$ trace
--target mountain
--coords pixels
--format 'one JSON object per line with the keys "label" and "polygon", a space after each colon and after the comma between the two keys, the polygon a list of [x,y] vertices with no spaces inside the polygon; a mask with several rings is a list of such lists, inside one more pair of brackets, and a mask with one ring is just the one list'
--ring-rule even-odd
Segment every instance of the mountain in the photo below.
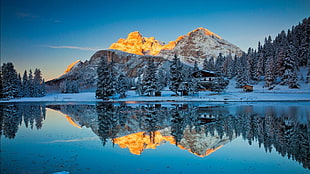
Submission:
{"label": "mountain", "polygon": [[143,68],[150,59],[154,60],[156,65],[160,69],[167,73],[170,65],[169,61],[173,58],[176,53],[182,62],[192,66],[196,60],[201,66],[203,61],[203,60],[212,56],[216,58],[220,52],[224,55],[230,54],[239,56],[242,54],[242,50],[230,43],[226,41],[214,33],[204,28],[199,28],[190,32],[186,35],[178,37],[175,41],[172,41],[167,44],[157,40],[153,37],[144,37],[137,31],[129,33],[128,37],[125,39],[120,39],[115,43],[112,44],[108,50],[102,50],[97,52],[91,57],[89,61],[82,62],[78,60],[69,65],[64,74],[54,79],[47,82],[48,85],[59,87],[61,82],[66,80],[76,80],[81,88],[90,88],[96,86],[97,68],[102,57],[103,57],[110,61],[113,60],[119,72],[123,72],[127,77],[134,78],[140,76],[143,72]]}
{"label": "mountain", "polygon": [[163,71],[168,72],[169,66],[170,64],[168,60],[158,56],[144,55],[133,54],[117,50],[102,50],[96,52],[90,59],[84,62],[77,61],[69,65],[67,69],[64,74],[57,78],[51,80],[45,83],[51,86],[59,86],[62,81],[69,80],[73,80],[78,81],[80,88],[91,88],[96,86],[97,82],[97,68],[101,60],[101,58],[105,58],[109,62],[113,60],[118,71],[124,73],[127,77],[132,78],[138,77],[142,73],[144,68],[149,60],[153,60],[158,68],[162,69]]}
{"label": "mountain", "polygon": [[202,28],[197,28],[186,35],[179,37],[176,41],[168,43],[171,45],[169,48],[163,48],[158,55],[168,59],[172,59],[175,54],[180,58],[181,62],[187,63],[193,65],[196,60],[198,64],[202,65],[203,61],[211,57],[217,58],[220,52],[224,56],[231,54],[233,57],[234,55],[241,56],[244,52],[236,46],[223,39],[219,36],[212,32],[206,29]]}
{"label": "mountain", "polygon": [[241,56],[243,52],[241,49],[225,40],[216,34],[204,28],[200,27],[190,32],[186,35],[180,36],[174,41],[170,41],[167,45],[162,42],[157,40],[153,37],[148,38],[143,36],[137,31],[130,33],[126,39],[120,39],[109,47],[111,49],[115,49],[135,54],[142,55],[150,55],[159,56],[163,57],[167,59],[172,59],[175,54],[180,58],[182,62],[193,65],[196,60],[199,65],[203,63],[204,59],[212,57],[216,58],[221,52],[225,56],[230,54],[234,55]]}
{"label": "mountain", "polygon": [[119,39],[117,42],[112,44],[109,48],[110,49],[114,49],[123,51],[134,54],[141,55],[157,55],[161,50],[164,44],[163,43],[163,42],[157,40],[156,41],[154,37],[148,37],[150,38],[144,37],[137,31],[129,33],[126,39]]}

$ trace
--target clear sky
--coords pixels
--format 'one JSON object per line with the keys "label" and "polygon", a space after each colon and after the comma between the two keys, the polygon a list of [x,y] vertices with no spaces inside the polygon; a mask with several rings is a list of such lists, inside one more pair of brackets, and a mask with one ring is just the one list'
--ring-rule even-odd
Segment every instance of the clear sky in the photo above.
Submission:
{"label": "clear sky", "polygon": [[258,41],[269,35],[273,37],[282,30],[290,29],[292,25],[296,25],[306,17],[310,17],[310,0],[261,0],[255,1],[243,0],[239,1],[223,0],[193,0],[189,1],[175,0],[158,0],[154,1],[144,0],[77,0],[1,0],[1,63],[11,61],[19,72],[40,67],[43,73],[43,77],[47,80],[62,74],[69,64],[77,60],[87,61],[95,51],[108,48],[111,43],[115,42],[120,38],[125,38],[129,32],[138,31],[145,37],[153,36],[158,40],[168,42],[199,27],[204,27],[217,34],[226,40],[238,46],[245,51],[250,47],[256,48]]}

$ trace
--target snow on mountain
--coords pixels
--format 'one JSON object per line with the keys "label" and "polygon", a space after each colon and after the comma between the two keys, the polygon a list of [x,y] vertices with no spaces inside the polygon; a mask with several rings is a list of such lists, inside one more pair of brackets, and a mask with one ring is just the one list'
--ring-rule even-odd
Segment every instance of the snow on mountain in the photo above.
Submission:
{"label": "snow on mountain", "polygon": [[190,32],[186,35],[178,37],[175,41],[172,41],[165,45],[163,42],[157,40],[153,37],[144,37],[137,31],[130,33],[126,39],[120,39],[111,45],[109,50],[104,50],[96,52],[90,59],[89,61],[81,62],[79,60],[70,64],[63,75],[47,82],[48,85],[55,86],[59,86],[61,82],[65,80],[65,79],[78,81],[80,87],[85,88],[96,87],[97,70],[100,62],[100,57],[105,57],[109,61],[113,60],[116,64],[116,68],[127,76],[132,78],[140,75],[144,66],[148,60],[153,59],[158,67],[167,72],[169,68],[169,61],[177,54],[181,61],[186,64],[193,65],[196,60],[201,65],[204,59],[209,58],[212,56],[216,58],[221,52],[224,56],[229,54],[241,56],[242,50],[226,41],[214,33],[204,28],[199,28]]}
{"label": "snow on mountain", "polygon": [[68,67],[69,71],[61,76],[45,83],[49,85],[54,86],[59,86],[62,81],[66,80],[73,80],[78,81],[79,85],[82,89],[85,88],[91,88],[96,86],[97,82],[97,67],[100,66],[101,57],[102,57],[109,61],[113,60],[115,64],[116,68],[120,73],[124,73],[127,77],[134,78],[140,75],[144,71],[142,71],[145,66],[150,59],[154,61],[157,66],[165,71],[168,71],[169,65],[169,61],[161,57],[148,55],[141,55],[133,54],[117,50],[102,50],[96,52],[90,59],[89,61],[75,63]]}
{"label": "snow on mountain", "polygon": [[73,69],[81,64],[81,60],[78,60],[74,62],[69,65],[68,66],[66,70],[65,69],[65,73],[67,73]]}
{"label": "snow on mountain", "polygon": [[163,57],[169,60],[173,58],[176,53],[183,63],[189,64],[193,65],[196,60],[201,66],[204,59],[212,57],[216,58],[221,52],[225,56],[229,54],[233,55],[241,56],[243,52],[241,49],[225,40],[216,34],[204,28],[200,27],[188,33],[187,35],[179,36],[175,41],[171,41],[166,45],[152,37],[148,38],[143,36],[137,31],[130,33],[126,39],[120,39],[115,43],[110,46],[110,49],[115,49],[135,54],[142,55],[155,55]]}
{"label": "snow on mountain", "polygon": [[175,45],[172,49],[162,49],[158,55],[168,59],[172,59],[175,54],[179,57],[182,62],[193,65],[196,60],[198,64],[202,65],[204,59],[212,57],[216,59],[220,52],[225,56],[231,54],[233,57],[234,55],[241,56],[244,52],[236,46],[223,39],[219,36],[212,32],[204,28],[198,28],[181,37],[176,40]]}
{"label": "snow on mountain", "polygon": [[164,44],[163,43],[163,42],[157,40],[156,41],[154,37],[143,37],[138,31],[134,31],[134,32],[129,33],[127,38],[125,39],[122,38],[117,41],[117,42],[112,44],[109,48],[110,49],[114,49],[123,51],[134,54],[143,55],[157,55],[161,50]]}

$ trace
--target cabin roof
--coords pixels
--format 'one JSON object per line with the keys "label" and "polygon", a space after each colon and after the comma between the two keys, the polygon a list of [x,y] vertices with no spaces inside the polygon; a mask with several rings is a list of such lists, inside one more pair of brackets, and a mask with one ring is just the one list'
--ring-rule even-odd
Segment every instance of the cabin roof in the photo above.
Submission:
{"label": "cabin roof", "polygon": [[211,71],[201,70],[199,70],[197,71],[192,74],[194,76],[192,77],[199,78],[199,74],[201,74],[201,77],[217,77],[217,74],[215,72]]}

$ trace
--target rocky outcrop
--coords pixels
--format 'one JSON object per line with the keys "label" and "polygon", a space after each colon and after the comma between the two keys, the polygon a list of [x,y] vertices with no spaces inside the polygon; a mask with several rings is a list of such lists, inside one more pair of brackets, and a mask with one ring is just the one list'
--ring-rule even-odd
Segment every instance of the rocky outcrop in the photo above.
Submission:
{"label": "rocky outcrop", "polygon": [[163,46],[163,43],[157,40],[156,41],[154,37],[144,37],[137,31],[136,31],[128,34],[128,37],[125,39],[122,38],[117,41],[117,42],[112,44],[109,48],[110,49],[114,49],[123,51],[134,54],[143,55],[157,55],[161,50]]}
{"label": "rocky outcrop", "polygon": [[208,30],[203,28],[198,28],[188,33],[188,34],[178,38],[175,42],[169,44],[173,45],[166,49],[162,49],[158,56],[161,56],[167,59],[171,59],[176,54],[180,58],[182,62],[193,65],[196,60],[201,66],[205,58],[215,57],[215,60],[220,53],[225,56],[231,54],[232,56],[236,55],[241,56],[243,52],[241,49],[234,45],[223,39],[219,36]]}
{"label": "rocky outcrop", "polygon": [[241,49],[225,40],[218,35],[204,28],[197,28],[186,35],[180,36],[174,41],[170,41],[168,44],[164,44],[153,37],[148,38],[143,36],[137,31],[130,33],[126,39],[120,39],[115,43],[110,46],[110,49],[115,49],[123,51],[130,53],[141,55],[155,55],[163,57],[167,59],[172,59],[175,54],[180,58],[183,63],[189,64],[193,65],[196,60],[201,66],[204,60],[204,59],[212,57],[216,58],[220,53],[225,56],[231,54],[232,56],[236,55],[241,56],[243,52]]}
{"label": "rocky outcrop", "polygon": [[71,69],[59,77],[54,79],[47,82],[48,85],[55,86],[59,86],[60,83],[65,80],[76,80],[81,88],[88,88],[95,87],[97,83],[96,78],[97,80],[97,68],[100,64],[101,58],[104,58],[109,61],[109,62],[113,60],[115,64],[116,68],[120,73],[124,73],[128,78],[134,78],[138,76],[143,72],[142,70],[146,65],[149,60],[153,60],[158,67],[159,68],[165,70],[163,71],[168,71],[170,62],[168,60],[158,56],[142,55],[133,54],[117,50],[102,50],[97,52],[91,57],[89,61],[82,62],[78,61],[78,63],[72,65],[67,68]]}

